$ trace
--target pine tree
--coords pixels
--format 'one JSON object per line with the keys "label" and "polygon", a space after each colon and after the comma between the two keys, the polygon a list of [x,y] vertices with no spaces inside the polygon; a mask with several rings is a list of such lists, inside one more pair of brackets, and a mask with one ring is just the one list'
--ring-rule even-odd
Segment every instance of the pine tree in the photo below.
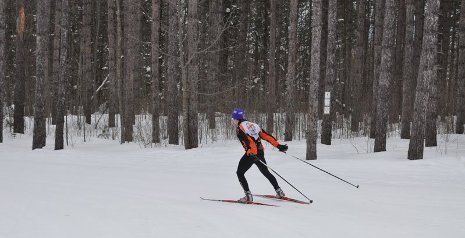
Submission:
{"label": "pine tree", "polygon": [[24,134],[24,118],[25,96],[25,85],[26,77],[25,73],[26,61],[25,63],[27,51],[25,32],[26,34],[26,28],[29,28],[26,23],[26,15],[29,14],[26,10],[26,0],[16,0],[17,8],[16,14],[17,12],[16,47],[16,75],[14,91],[14,123],[13,125],[14,129],[14,133]]}
{"label": "pine tree", "polygon": [[152,0],[152,25],[151,40],[152,65],[151,69],[152,75],[152,79],[151,83],[152,87],[152,143],[160,143],[160,127],[159,123],[160,107],[160,92],[159,88],[160,80],[159,52],[160,46],[160,0]]}
{"label": "pine tree", "polygon": [[[199,23],[198,14],[198,0],[191,0],[188,4],[188,12],[187,35],[188,46],[187,51],[187,74],[183,81],[183,106],[184,140],[185,149],[198,148],[198,114],[197,89],[199,69],[198,50],[198,21]],[[219,34],[216,30],[215,34]],[[217,10],[216,6],[214,10]]]}
{"label": "pine tree", "polygon": [[50,11],[50,0],[37,1],[37,32],[36,39],[37,43],[36,60],[36,73],[35,96],[34,119],[33,142],[32,149],[43,148],[46,144],[46,135],[45,95],[45,82],[47,81],[46,76],[46,67],[48,66],[46,63],[46,58],[48,55],[48,27]]}
{"label": "pine tree", "polygon": [[276,106],[277,101],[276,96],[276,44],[277,19],[276,12],[276,0],[269,0],[270,4],[269,17],[270,24],[269,31],[269,45],[268,60],[268,64],[269,70],[268,68],[267,89],[268,93],[267,102],[268,109],[267,114],[267,126],[266,126],[268,133],[273,133],[274,129],[274,113],[277,107]]}
{"label": "pine tree", "polygon": [[70,13],[69,0],[59,0],[57,4],[61,4],[61,10],[62,12],[61,17],[60,30],[60,70],[57,87],[58,87],[57,96],[57,112],[55,142],[55,150],[60,150],[64,148],[64,128],[65,106],[65,87],[68,81],[69,68],[68,66],[69,54],[68,52],[70,22],[69,23]]}
{"label": "pine tree", "polygon": [[377,97],[378,95],[376,122],[376,135],[374,148],[374,152],[386,151],[386,139],[389,107],[389,103],[391,95],[390,88],[393,81],[393,74],[395,43],[392,39],[395,38],[396,23],[395,14],[395,0],[386,0],[383,30],[383,35],[380,70],[378,90]]}
{"label": "pine tree", "polygon": [[321,55],[320,50],[322,26],[322,0],[313,0],[312,17],[312,36],[311,59],[310,77],[309,96],[309,113],[307,125],[306,140],[306,160],[317,160],[317,155],[316,146],[318,134],[317,130],[318,112],[318,88],[320,73],[320,59]]}
{"label": "pine tree", "polygon": [[[336,38],[337,10],[337,0],[329,0],[328,15],[328,34],[327,49],[326,78],[325,91],[330,93],[332,98],[335,96],[333,92],[333,85],[336,79]],[[331,99],[330,104],[330,113],[324,113],[322,127],[321,142],[322,144],[331,145],[332,129],[332,121],[334,117],[334,113],[333,102],[332,104],[333,99]]]}
{"label": "pine tree", "polygon": [[409,160],[423,159],[424,144],[425,132],[426,112],[428,100],[428,88],[436,76],[437,72],[436,66],[437,60],[437,35],[439,6],[439,0],[427,0],[425,10],[425,17],[422,48],[420,63],[418,74],[414,108],[412,133],[409,145],[408,158]]}
{"label": "pine tree", "polygon": [[115,127],[115,116],[117,109],[117,89],[116,66],[117,68],[116,61],[116,37],[115,4],[115,0],[107,0],[107,20],[108,48],[108,74],[110,85],[108,100],[109,106],[109,127]]}
{"label": "pine tree", "polygon": [[285,130],[285,141],[292,141],[293,137],[293,132],[295,127],[294,123],[295,117],[295,103],[296,105],[295,97],[295,86],[297,51],[297,24],[298,2],[297,0],[291,0],[290,4],[289,23],[289,40],[288,61],[288,65],[286,79],[287,96],[286,100],[287,104],[286,107]]}
{"label": "pine tree", "polygon": [[3,92],[5,88],[4,85],[5,78],[6,72],[5,73],[6,67],[5,68],[6,58],[5,50],[6,36],[6,26],[5,15],[6,1],[0,1],[0,143],[3,143],[3,125],[4,117],[3,119],[4,98],[4,94]]}
{"label": "pine tree", "polygon": [[457,118],[456,123],[456,134],[464,134],[465,112],[465,0],[462,0],[461,3],[460,13],[459,32],[459,47],[458,70],[458,81],[456,111]]}
{"label": "pine tree", "polygon": [[414,82],[416,81],[413,77],[414,73],[413,70],[413,66],[414,58],[413,60],[414,40],[414,31],[415,27],[414,22],[414,0],[406,0],[406,20],[405,43],[404,60],[403,64],[404,66],[402,79],[403,81],[403,92],[401,126],[401,139],[410,139],[410,124],[412,120],[413,103],[414,95]]}
{"label": "pine tree", "polygon": [[180,13],[177,13],[177,0],[169,0],[168,3],[169,28],[168,33],[168,60],[167,65],[168,69],[167,74],[167,91],[166,96],[168,116],[168,130],[169,144],[179,144],[179,132],[178,121],[179,123],[178,114],[179,116],[178,107],[178,89],[177,87],[179,75],[178,72],[179,65],[178,60],[179,60],[178,37],[178,27],[178,18]]}

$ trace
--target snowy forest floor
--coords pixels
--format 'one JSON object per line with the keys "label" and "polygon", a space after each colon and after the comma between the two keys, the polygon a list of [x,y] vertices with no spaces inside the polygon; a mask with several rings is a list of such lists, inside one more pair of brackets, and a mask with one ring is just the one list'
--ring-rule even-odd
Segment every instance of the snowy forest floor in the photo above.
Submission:
{"label": "snowy forest floor", "polygon": [[[238,162],[243,153],[242,148],[237,141],[218,142],[187,151],[180,146],[145,148],[133,143],[121,145],[114,141],[94,139],[89,143],[78,143],[61,151],[53,151],[53,137],[48,137],[46,149],[31,151],[31,136],[5,137],[5,143],[0,144],[0,238],[110,238],[189,237],[209,238],[250,237],[341,237],[349,238],[436,237],[458,238],[465,236],[465,135],[450,135],[449,142],[434,148],[425,148],[425,159],[417,161],[407,161],[408,140],[393,138],[388,139],[387,153],[370,153],[373,141],[365,138],[334,140],[332,146],[318,145],[318,160],[310,162],[361,187],[357,189],[267,146],[266,157],[269,165],[313,200],[311,206],[254,198],[259,202],[272,203],[281,207],[268,207],[200,201],[200,196],[219,199],[239,199],[243,194],[235,174]],[[274,193],[272,187],[255,166],[246,174],[252,191],[257,194]],[[305,141],[289,142],[289,154],[305,158]],[[289,197],[303,198],[278,177],[281,186]]]}

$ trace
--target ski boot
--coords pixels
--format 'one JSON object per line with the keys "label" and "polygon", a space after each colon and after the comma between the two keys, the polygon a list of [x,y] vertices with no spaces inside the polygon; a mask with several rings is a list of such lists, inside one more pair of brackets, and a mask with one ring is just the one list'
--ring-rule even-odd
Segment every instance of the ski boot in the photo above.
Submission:
{"label": "ski boot", "polygon": [[276,191],[276,195],[278,198],[282,198],[285,197],[285,194],[281,188],[278,188],[274,191]]}
{"label": "ski boot", "polygon": [[253,202],[253,197],[251,192],[249,191],[245,191],[245,195],[244,197],[239,199],[239,203],[240,202],[244,203]]}

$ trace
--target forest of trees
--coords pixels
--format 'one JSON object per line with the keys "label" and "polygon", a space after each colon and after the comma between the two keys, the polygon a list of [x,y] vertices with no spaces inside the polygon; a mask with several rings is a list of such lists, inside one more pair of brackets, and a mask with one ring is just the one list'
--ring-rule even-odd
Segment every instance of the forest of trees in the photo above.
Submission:
{"label": "forest of trees", "polygon": [[[399,125],[401,139],[410,139],[408,159],[422,159],[424,146],[437,146],[438,125],[444,125],[450,133],[464,134],[465,100],[465,0],[214,0],[1,0],[0,8],[0,122],[17,134],[24,134],[25,118],[34,118],[32,149],[46,146],[46,122],[56,125],[55,149],[64,149],[65,117],[69,115],[82,115],[85,120],[82,126],[90,125],[94,113],[108,114],[108,128],[118,128],[120,143],[133,141],[136,115],[150,115],[152,143],[161,143],[160,117],[167,117],[168,144],[183,144],[186,149],[199,147],[199,117],[207,118],[209,129],[218,128],[215,118],[224,114],[228,115],[234,107],[244,107],[249,114],[263,114],[267,120],[263,127],[273,134],[277,115],[284,115],[284,137],[287,142],[295,139],[296,122],[303,114],[306,121],[307,159],[317,159],[316,145],[319,137],[323,144],[331,145],[333,130],[344,128],[355,136],[366,136],[374,139],[374,152],[386,151],[386,142],[389,126]],[[4,130],[0,130],[0,140],[2,144]]]}

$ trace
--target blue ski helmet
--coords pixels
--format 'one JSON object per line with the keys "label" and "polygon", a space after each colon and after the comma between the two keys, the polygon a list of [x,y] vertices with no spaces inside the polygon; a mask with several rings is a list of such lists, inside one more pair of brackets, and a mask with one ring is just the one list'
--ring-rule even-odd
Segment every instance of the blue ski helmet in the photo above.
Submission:
{"label": "blue ski helmet", "polygon": [[231,116],[232,119],[241,120],[245,119],[244,118],[244,115],[245,111],[243,109],[239,108],[235,108],[232,113]]}

